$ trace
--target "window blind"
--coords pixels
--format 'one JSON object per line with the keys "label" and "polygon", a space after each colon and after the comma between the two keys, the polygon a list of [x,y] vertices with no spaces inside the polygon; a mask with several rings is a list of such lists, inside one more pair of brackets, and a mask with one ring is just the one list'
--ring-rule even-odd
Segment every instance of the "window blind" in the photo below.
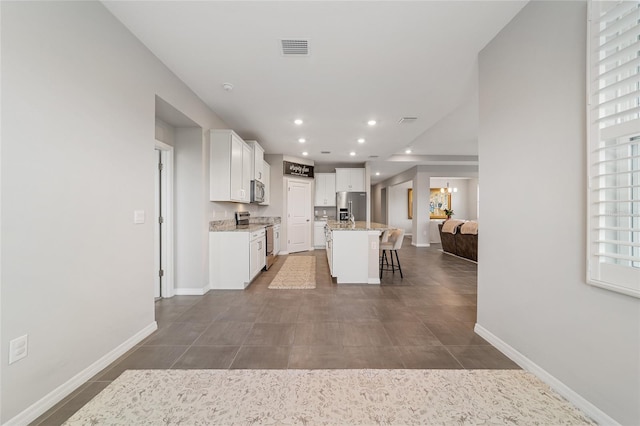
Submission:
{"label": "window blind", "polygon": [[588,200],[589,204],[588,221],[588,283],[640,298],[640,1],[591,1],[589,5],[588,70],[589,96],[588,115],[589,119],[588,140],[589,181]]}

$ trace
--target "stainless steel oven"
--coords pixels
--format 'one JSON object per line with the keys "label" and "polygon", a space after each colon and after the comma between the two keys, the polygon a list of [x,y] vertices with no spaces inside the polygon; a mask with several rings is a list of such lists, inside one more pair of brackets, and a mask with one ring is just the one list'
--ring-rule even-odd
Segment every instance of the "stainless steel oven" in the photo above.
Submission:
{"label": "stainless steel oven", "polygon": [[265,269],[268,270],[271,265],[275,262],[276,256],[274,253],[274,229],[273,225],[268,225],[265,227],[266,245],[266,264]]}

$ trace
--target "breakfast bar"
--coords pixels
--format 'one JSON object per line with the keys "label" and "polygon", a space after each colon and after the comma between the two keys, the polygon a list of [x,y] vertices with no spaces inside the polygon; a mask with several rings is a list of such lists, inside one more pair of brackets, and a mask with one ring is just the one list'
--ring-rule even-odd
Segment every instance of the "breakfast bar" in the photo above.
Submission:
{"label": "breakfast bar", "polygon": [[384,224],[363,221],[349,222],[327,221],[327,240],[326,244],[327,256],[331,274],[336,280],[338,284],[380,284],[379,271],[379,243],[380,237],[383,232],[392,228]]}

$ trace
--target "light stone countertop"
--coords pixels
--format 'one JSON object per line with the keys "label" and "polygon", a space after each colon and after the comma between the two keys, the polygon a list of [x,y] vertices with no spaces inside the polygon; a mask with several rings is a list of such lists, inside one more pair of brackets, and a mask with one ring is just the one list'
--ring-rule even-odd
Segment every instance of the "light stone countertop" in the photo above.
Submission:
{"label": "light stone countertop", "polygon": [[263,229],[269,224],[250,224],[246,226],[237,226],[235,222],[231,224],[217,225],[210,225],[210,232],[252,232],[258,230]]}
{"label": "light stone countertop", "polygon": [[281,221],[280,217],[257,217],[253,218],[250,218],[248,226],[237,226],[234,219],[230,219],[214,221],[211,221],[209,231],[212,232],[251,232],[262,229],[269,225],[280,225]]}
{"label": "light stone countertop", "polygon": [[392,229],[396,229],[390,225],[373,222],[357,221],[353,224],[348,222],[345,223],[333,220],[329,220],[327,224],[330,230],[333,231],[339,230],[340,231],[344,230],[351,231],[370,231],[374,230],[383,231]]}

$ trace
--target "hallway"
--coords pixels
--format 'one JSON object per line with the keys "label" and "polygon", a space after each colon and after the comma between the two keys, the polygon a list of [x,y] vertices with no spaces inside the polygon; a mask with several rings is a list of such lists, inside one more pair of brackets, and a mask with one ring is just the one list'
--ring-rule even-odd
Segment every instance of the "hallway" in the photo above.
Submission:
{"label": "hallway", "polygon": [[337,285],[332,283],[324,250],[317,250],[296,255],[316,256],[316,290],[271,290],[267,287],[285,260],[281,256],[270,270],[262,273],[245,291],[211,291],[203,296],[178,296],[156,302],[157,331],[32,424],[59,425],[127,369],[466,369],[518,369],[518,366],[473,332],[476,316],[476,294],[477,264],[441,253],[438,244],[428,248],[414,248],[407,237],[399,254],[405,279],[390,272],[384,272],[381,285]]}

